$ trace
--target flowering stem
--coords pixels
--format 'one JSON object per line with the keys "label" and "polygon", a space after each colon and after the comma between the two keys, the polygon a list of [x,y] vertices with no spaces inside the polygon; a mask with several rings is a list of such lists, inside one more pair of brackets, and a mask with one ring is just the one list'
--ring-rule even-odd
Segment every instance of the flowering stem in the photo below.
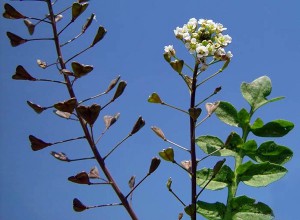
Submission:
{"label": "flowering stem", "polygon": [[165,139],[165,141],[179,148],[188,152],[189,152],[189,149],[186,148],[181,146],[182,145],[179,145],[167,139]]}
{"label": "flowering stem", "polygon": [[207,78],[205,79],[196,86],[198,87],[203,84],[207,81],[214,77],[223,71],[223,69],[222,69],[218,70],[218,71]]}
{"label": "flowering stem", "polygon": [[[192,164],[191,169],[191,203],[192,207],[191,220],[196,220],[196,209],[197,195],[196,174],[197,163],[196,156],[195,142],[195,138],[196,120],[192,117],[190,115],[190,144],[191,164]],[[190,100],[190,109],[194,109],[195,107],[195,103],[197,84],[196,86],[197,77],[197,73],[199,68],[199,64],[197,60],[195,60],[195,66],[194,68],[192,82]]]}
{"label": "flowering stem", "polygon": [[[123,205],[132,220],[138,220],[138,218],[128,201],[124,196],[120,189],[107,168],[105,163],[96,146],[94,142],[83,118],[82,117],[78,117],[80,123],[84,134],[87,141],[94,155],[96,160],[101,168],[109,183],[110,182],[113,189],[120,200],[120,203],[116,204],[108,204],[111,205]],[[60,67],[60,69],[66,69],[66,63],[68,62],[88,49],[92,47],[91,46],[79,53],[74,56],[66,62],[64,62],[63,56],[60,45],[55,19],[55,15],[53,11],[51,0],[46,0],[48,6],[54,39],[56,51]],[[74,92],[71,81],[67,75],[63,75],[66,85],[68,91],[71,98],[76,98],[75,92]],[[77,109],[75,109],[77,115],[79,115]],[[95,206],[98,207],[104,207],[102,206]]]}
{"label": "flowering stem", "polygon": [[164,102],[161,103],[161,104],[169,107],[182,112],[188,114],[190,114],[188,112],[178,108],[174,106],[168,104]]}

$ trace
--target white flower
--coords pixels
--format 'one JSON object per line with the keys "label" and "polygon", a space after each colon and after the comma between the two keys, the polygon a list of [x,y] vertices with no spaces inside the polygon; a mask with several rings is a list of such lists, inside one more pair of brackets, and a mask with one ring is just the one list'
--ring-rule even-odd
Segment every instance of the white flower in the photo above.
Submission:
{"label": "white flower", "polygon": [[176,52],[174,48],[173,49],[173,45],[167,45],[169,46],[165,46],[164,49],[165,53],[168,53],[168,55],[173,56],[175,56]]}
{"label": "white flower", "polygon": [[228,35],[224,35],[220,34],[218,36],[218,41],[221,45],[226,46],[232,42],[232,38]]}
{"label": "white flower", "polygon": [[188,28],[191,29],[195,29],[197,26],[197,19],[195,18],[191,18],[187,24]]}
{"label": "white flower", "polygon": [[220,57],[226,55],[224,48],[218,48],[215,53],[215,55]]}
{"label": "white flower", "polygon": [[229,51],[226,53],[226,57],[230,59],[233,57],[233,53],[232,55],[231,51]]}
{"label": "white flower", "polygon": [[200,44],[198,44],[196,48],[197,56],[199,58],[203,57],[208,56],[209,52],[207,48],[207,47],[204,46]]}
{"label": "white flower", "polygon": [[183,39],[186,41],[190,41],[191,39],[191,37],[189,33],[184,33],[183,35]]}

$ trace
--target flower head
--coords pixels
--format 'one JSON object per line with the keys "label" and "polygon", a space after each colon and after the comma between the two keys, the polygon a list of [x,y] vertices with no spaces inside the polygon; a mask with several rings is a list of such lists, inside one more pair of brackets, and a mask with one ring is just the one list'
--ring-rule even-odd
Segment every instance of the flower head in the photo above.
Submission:
{"label": "flower head", "polygon": [[173,45],[167,45],[169,46],[165,46],[164,49],[165,53],[166,53],[171,57],[175,56],[176,52],[174,48],[173,49]]}
{"label": "flower head", "polygon": [[[224,48],[232,42],[232,38],[228,35],[223,35],[223,31],[228,30],[222,24],[216,23],[212,20],[191,18],[188,22],[181,27],[177,27],[174,31],[175,36],[182,41],[189,52],[199,58],[212,57],[218,60],[230,59],[232,56],[232,52],[226,52]],[[165,47],[165,52],[171,55],[172,54],[173,47],[167,46],[169,47]]]}

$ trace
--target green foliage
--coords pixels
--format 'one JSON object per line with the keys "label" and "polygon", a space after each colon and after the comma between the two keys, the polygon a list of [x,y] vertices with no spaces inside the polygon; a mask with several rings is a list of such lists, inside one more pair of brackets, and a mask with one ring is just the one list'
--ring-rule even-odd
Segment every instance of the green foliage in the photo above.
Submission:
{"label": "green foliage", "polygon": [[[250,105],[250,110],[248,111],[244,108],[238,111],[231,103],[221,101],[215,112],[218,118],[227,125],[238,127],[241,129],[241,135],[235,132],[230,133],[225,143],[217,137],[211,136],[201,136],[196,139],[196,143],[206,154],[210,154],[214,156],[232,156],[235,160],[235,166],[233,170],[225,164],[214,179],[208,182],[212,176],[212,169],[205,168],[197,171],[197,184],[202,187],[208,183],[205,189],[216,190],[228,187],[228,193],[227,204],[199,202],[196,204],[202,208],[197,208],[197,212],[209,219],[241,220],[253,219],[258,220],[273,219],[274,215],[270,207],[264,204],[246,196],[236,197],[237,188],[240,182],[253,187],[261,187],[266,186],[284,177],[288,170],[282,166],[292,158],[293,153],[288,147],[282,146],[270,140],[258,145],[255,140],[247,140],[249,134],[260,137],[282,137],[289,133],[294,127],[294,123],[281,119],[272,121],[265,124],[261,118],[257,118],[252,125],[250,123],[254,113],[259,108],[266,104],[282,99],[282,97],[275,98],[268,100],[266,97],[270,95],[272,88],[271,81],[268,77],[263,76],[250,83],[242,83],[241,88],[242,95]],[[243,163],[244,156],[248,156],[251,160]]]}

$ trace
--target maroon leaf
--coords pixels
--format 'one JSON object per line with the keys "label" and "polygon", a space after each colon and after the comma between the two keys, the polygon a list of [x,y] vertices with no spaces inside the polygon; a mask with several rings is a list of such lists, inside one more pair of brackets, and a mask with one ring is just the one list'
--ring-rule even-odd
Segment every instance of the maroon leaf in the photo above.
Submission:
{"label": "maroon leaf", "polygon": [[87,173],[85,172],[81,172],[77,174],[77,175],[69,177],[68,180],[75,183],[82,184],[86,184],[90,185],[91,183],[89,179],[89,177]]}
{"label": "maroon leaf", "polygon": [[35,112],[39,114],[43,112],[45,110],[47,109],[44,107],[40,107],[42,106],[33,103],[29,101],[27,101],[27,103]]}
{"label": "maroon leaf", "polygon": [[14,34],[10,32],[7,32],[7,35],[10,40],[11,45],[14,47],[15,47],[22,44],[27,42],[28,40],[22,38],[17,35]]}
{"label": "maroon leaf", "polygon": [[87,209],[88,209],[88,207],[84,205],[81,201],[76,198],[74,199],[73,200],[73,207],[74,211],[79,212],[81,212]]}
{"label": "maroon leaf", "polygon": [[43,141],[44,140],[39,139],[32,135],[31,136],[30,134],[29,139],[31,143],[31,147],[33,151],[41,150],[42,149],[52,145],[52,143],[48,143]]}
{"label": "maroon leaf", "polygon": [[19,65],[18,65],[16,69],[16,71],[14,75],[13,74],[12,79],[17,80],[25,80],[36,81],[36,78],[32,77],[25,69],[23,66]]}
{"label": "maroon leaf", "polygon": [[153,157],[151,163],[149,170],[149,174],[153,173],[159,166],[161,161],[158,157]]}
{"label": "maroon leaf", "polygon": [[145,124],[145,122],[143,118],[142,117],[141,115],[136,122],[130,134],[132,135],[138,132]]}
{"label": "maroon leaf", "polygon": [[77,104],[77,102],[76,98],[71,98],[71,99],[61,102],[54,104],[54,108],[56,108],[58,110],[63,112],[67,112],[71,114],[74,110]]}
{"label": "maroon leaf", "polygon": [[4,11],[3,16],[3,17],[9,19],[23,19],[27,17],[23,15],[19,12],[13,7],[9,4],[5,3],[7,4],[4,4],[5,13]]}
{"label": "maroon leaf", "polygon": [[92,126],[97,119],[101,109],[101,106],[97,105],[98,104],[94,104],[90,106],[79,106],[78,105],[77,110],[80,115],[86,122]]}

